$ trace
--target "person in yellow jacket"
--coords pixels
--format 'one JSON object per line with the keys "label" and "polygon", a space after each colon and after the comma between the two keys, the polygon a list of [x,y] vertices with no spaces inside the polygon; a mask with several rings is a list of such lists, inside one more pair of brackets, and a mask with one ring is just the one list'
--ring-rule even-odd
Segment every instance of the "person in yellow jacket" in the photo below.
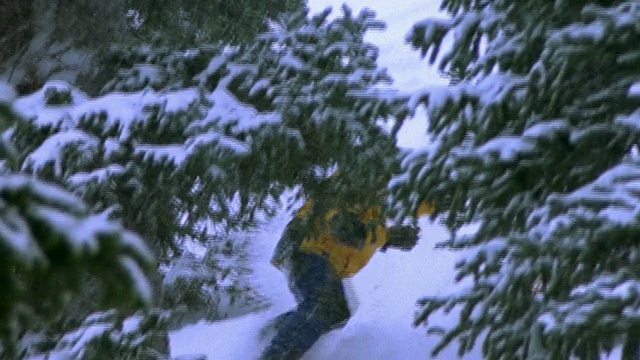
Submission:
{"label": "person in yellow jacket", "polygon": [[[308,200],[297,212],[285,229],[271,259],[271,263],[286,274],[289,285],[298,305],[295,309],[280,315],[267,326],[276,332],[270,343],[261,355],[260,360],[300,359],[305,352],[324,334],[345,324],[351,316],[342,283],[343,279],[353,276],[365,266],[377,250],[385,251],[389,247],[395,247],[404,250],[411,250],[417,242],[418,236],[417,227],[401,225],[387,227],[381,206],[345,209],[330,209],[319,216],[311,217],[310,213],[313,208],[313,200]],[[432,214],[434,209],[433,203],[422,203],[415,216]]]}

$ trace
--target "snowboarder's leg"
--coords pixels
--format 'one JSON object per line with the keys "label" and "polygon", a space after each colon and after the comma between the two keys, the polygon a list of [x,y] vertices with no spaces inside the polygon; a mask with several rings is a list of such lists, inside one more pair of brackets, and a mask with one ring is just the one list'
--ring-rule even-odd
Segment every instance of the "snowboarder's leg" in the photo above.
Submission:
{"label": "snowboarder's leg", "polygon": [[297,312],[305,312],[326,320],[333,325],[346,321],[351,316],[343,287],[342,280],[337,275],[328,261],[322,257],[318,255],[310,253],[298,253],[293,258],[293,267],[290,273],[293,278],[291,291],[295,293],[298,304]]}
{"label": "snowboarder's leg", "polygon": [[282,327],[286,318],[292,316],[295,312],[295,310],[291,310],[284,313],[280,314],[276,317],[272,319],[264,326],[260,329],[259,334],[260,338],[263,340],[270,338]]}
{"label": "snowboarder's leg", "polygon": [[[341,309],[336,312],[331,311],[337,308],[326,303],[318,303],[306,302],[298,307],[295,312],[291,313],[284,317],[278,325],[278,331],[267,348],[261,356],[260,360],[298,360],[304,355],[322,335],[345,324],[348,319],[348,310]],[[343,316],[336,316],[342,312]]]}
{"label": "snowboarder's leg", "polygon": [[298,360],[323,334],[331,329],[325,321],[301,309],[288,316],[283,318],[277,333],[272,340],[270,344],[261,356],[260,360]]}
{"label": "snowboarder's leg", "polygon": [[295,277],[293,282],[295,286],[296,298],[301,301],[295,310],[282,317],[277,326],[277,333],[260,358],[264,360],[299,359],[322,335],[331,330],[343,326],[346,322],[350,315],[341,280],[338,278],[328,262],[319,256],[312,254],[298,254],[295,260],[296,265],[292,273]]}

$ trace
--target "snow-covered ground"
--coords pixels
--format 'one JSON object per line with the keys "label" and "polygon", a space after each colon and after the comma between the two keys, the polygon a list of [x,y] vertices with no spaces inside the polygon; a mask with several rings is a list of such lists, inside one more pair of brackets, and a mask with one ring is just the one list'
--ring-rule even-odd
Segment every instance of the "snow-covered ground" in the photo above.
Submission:
{"label": "snow-covered ground", "polygon": [[[303,360],[368,360],[372,359],[399,360],[426,359],[436,342],[436,338],[426,336],[424,328],[412,328],[411,323],[416,309],[415,302],[421,295],[448,292],[453,289],[453,265],[459,254],[435,250],[432,245],[446,237],[445,229],[424,219],[420,223],[422,229],[420,243],[410,252],[389,250],[385,253],[377,253],[366,267],[351,280],[359,304],[352,318],[343,329],[333,331],[321,338]],[[255,240],[251,250],[254,263],[254,280],[259,289],[273,304],[268,310],[218,322],[210,323],[201,322],[184,328],[171,334],[171,344],[172,357],[197,354],[205,354],[209,360],[255,360],[264,344],[258,338],[258,330],[270,319],[294,306],[295,302],[287,287],[284,276],[267,262],[290,215],[281,214],[262,228]],[[441,353],[438,359],[456,359],[456,347],[450,347]],[[481,359],[479,343],[473,354],[463,357],[467,359]]]}

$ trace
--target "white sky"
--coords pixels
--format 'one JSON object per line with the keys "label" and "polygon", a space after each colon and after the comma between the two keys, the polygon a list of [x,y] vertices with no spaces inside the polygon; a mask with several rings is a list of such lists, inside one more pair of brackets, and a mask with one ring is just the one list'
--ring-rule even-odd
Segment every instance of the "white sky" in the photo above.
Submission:
{"label": "white sky", "polygon": [[[333,7],[333,16],[340,14],[340,8],[344,2],[350,6],[355,13],[359,12],[362,8],[367,7],[375,11],[378,19],[382,20],[387,23],[387,28],[384,32],[372,31],[367,34],[367,40],[377,45],[380,49],[379,66],[387,68],[394,79],[394,87],[403,91],[413,91],[429,85],[440,84],[446,84],[434,68],[429,67],[428,63],[420,58],[419,52],[413,50],[404,42],[404,38],[415,22],[428,17],[444,16],[438,12],[440,0],[380,0],[376,1],[368,0],[349,0],[345,1],[331,0],[308,0],[312,13],[318,13],[328,6]],[[406,123],[398,136],[399,145],[403,147],[420,147],[426,145],[426,116],[424,111],[419,111],[414,119]]]}

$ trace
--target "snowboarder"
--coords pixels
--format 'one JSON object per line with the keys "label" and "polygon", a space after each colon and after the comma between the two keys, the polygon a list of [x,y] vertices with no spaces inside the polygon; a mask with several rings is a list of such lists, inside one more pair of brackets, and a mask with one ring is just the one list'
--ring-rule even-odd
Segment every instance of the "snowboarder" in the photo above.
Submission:
{"label": "snowboarder", "polygon": [[[325,333],[344,326],[351,316],[342,282],[343,279],[351,277],[364,267],[378,248],[384,251],[389,247],[395,247],[404,250],[411,250],[417,242],[419,229],[414,225],[395,225],[387,228],[383,216],[381,206],[346,209],[330,209],[310,223],[310,212],[314,211],[313,200],[308,200],[297,212],[285,229],[271,259],[271,263],[286,274],[289,287],[293,294],[298,305],[294,309],[276,317],[267,327],[275,329],[276,334],[261,355],[260,360],[299,359]],[[431,214],[434,209],[433,204],[423,203],[417,211],[416,217]]]}

